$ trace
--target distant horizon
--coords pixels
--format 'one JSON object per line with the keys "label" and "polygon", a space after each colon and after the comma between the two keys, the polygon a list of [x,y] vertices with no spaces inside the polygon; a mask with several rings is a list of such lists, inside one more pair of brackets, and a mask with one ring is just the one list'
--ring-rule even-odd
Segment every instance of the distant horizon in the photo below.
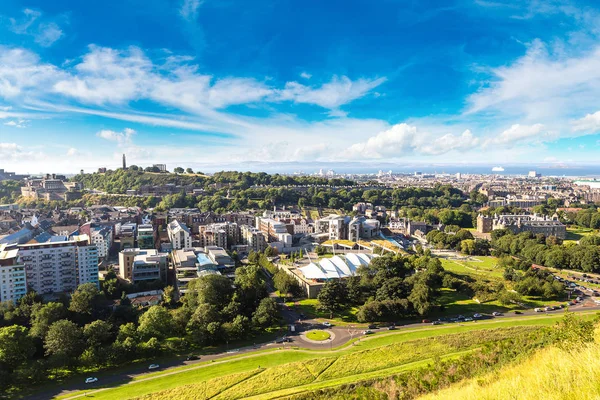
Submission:
{"label": "distant horizon", "polygon": [[[325,174],[329,169],[338,174],[376,174],[380,171],[386,173],[390,170],[395,174],[411,174],[416,172],[444,174],[454,174],[495,175],[510,176],[527,175],[529,171],[535,171],[540,173],[544,176],[567,177],[574,178],[586,178],[600,177],[600,164],[566,164],[546,163],[496,164],[470,163],[452,164],[384,163],[314,162],[310,163],[292,162],[267,163],[255,162],[248,162],[237,164],[207,164],[183,162],[179,163],[167,164],[167,170],[172,173],[174,168],[181,167],[185,169],[190,167],[196,172],[213,173],[221,171],[259,172],[287,174],[302,173],[308,175],[316,175],[321,169]],[[51,173],[69,175],[77,175],[81,169],[77,169],[69,171],[56,171],[52,170],[35,172],[17,171],[8,171],[20,174],[38,175]],[[122,165],[100,166],[94,169],[84,169],[84,173],[96,173],[100,167],[110,170],[118,170]],[[502,167],[503,171],[494,171],[494,167]],[[153,164],[137,166],[144,168]]]}

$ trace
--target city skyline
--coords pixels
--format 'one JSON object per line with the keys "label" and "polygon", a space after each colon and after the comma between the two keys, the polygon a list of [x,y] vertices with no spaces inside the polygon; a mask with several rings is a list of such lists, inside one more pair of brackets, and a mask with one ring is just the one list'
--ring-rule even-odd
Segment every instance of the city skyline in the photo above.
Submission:
{"label": "city skyline", "polygon": [[177,166],[218,170],[220,165],[250,169],[260,166],[367,163],[374,166],[399,165],[496,165],[597,166],[600,147],[600,30],[600,8],[586,1],[527,1],[511,4],[481,0],[453,0],[440,7],[438,2],[379,1],[321,2],[263,1],[253,2],[201,0],[103,2],[100,6],[63,0],[51,2],[7,0],[0,7],[0,168],[21,173],[45,171],[69,173],[121,166],[125,153],[128,165],[168,164],[171,169]]}

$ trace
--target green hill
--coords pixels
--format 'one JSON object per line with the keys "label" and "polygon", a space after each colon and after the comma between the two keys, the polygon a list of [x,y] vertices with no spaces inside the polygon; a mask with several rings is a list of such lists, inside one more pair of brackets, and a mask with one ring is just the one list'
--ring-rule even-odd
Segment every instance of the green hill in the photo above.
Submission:
{"label": "green hill", "polygon": [[[383,332],[331,351],[275,348],[226,358],[142,376],[120,386],[89,392],[86,396],[98,399],[158,399],[162,400],[181,399],[235,399],[244,398],[267,399],[281,398],[296,399],[374,399],[411,398],[443,388],[461,380],[482,375],[526,356],[556,340],[555,329],[543,328],[559,321],[561,316],[536,316],[492,321],[481,321],[471,324],[420,328],[403,331]],[[72,393],[60,399],[74,398],[82,393]]]}

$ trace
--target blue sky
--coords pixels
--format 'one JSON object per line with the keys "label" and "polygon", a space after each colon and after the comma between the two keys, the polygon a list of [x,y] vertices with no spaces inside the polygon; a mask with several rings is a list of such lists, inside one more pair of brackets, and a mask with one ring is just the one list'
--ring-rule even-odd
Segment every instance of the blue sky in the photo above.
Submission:
{"label": "blue sky", "polygon": [[117,167],[124,152],[131,164],[146,165],[156,163],[210,170],[224,164],[246,166],[253,162],[271,163],[292,162],[316,165],[320,162],[341,162],[437,164],[600,163],[600,7],[592,1],[520,1],[466,0],[443,1],[359,0],[300,1],[284,0],[185,0],[25,1],[3,0],[0,6],[0,168],[22,172],[94,170],[100,166]]}

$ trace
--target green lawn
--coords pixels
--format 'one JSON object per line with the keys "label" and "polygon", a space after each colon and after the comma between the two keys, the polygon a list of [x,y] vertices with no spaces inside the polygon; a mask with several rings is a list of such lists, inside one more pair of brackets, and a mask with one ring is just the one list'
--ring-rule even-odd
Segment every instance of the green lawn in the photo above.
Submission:
{"label": "green lawn", "polygon": [[592,235],[596,233],[597,231],[593,229],[589,228],[577,227],[568,227],[567,229],[567,233],[565,241],[564,240],[565,243],[570,242],[576,242],[578,241],[585,236]]}
{"label": "green lawn", "polygon": [[473,257],[469,260],[453,260],[442,258],[440,258],[443,268],[448,271],[463,275],[472,275],[476,277],[481,277],[491,279],[495,279],[502,278],[504,269],[496,267],[497,259],[494,257],[489,257],[479,256],[477,257]]}
{"label": "green lawn", "polygon": [[475,313],[490,314],[495,311],[500,312],[506,312],[528,308],[544,307],[551,305],[558,305],[565,302],[557,300],[543,300],[535,296],[523,296],[525,307],[523,308],[516,304],[508,305],[504,305],[497,301],[492,301],[481,303],[477,302],[463,293],[459,293],[451,289],[442,289],[441,294],[438,300],[438,304],[445,306],[443,310],[433,312],[431,316],[435,317],[463,315],[470,315]]}
{"label": "green lawn", "polygon": [[295,302],[287,302],[286,305],[293,308],[304,314],[309,318],[319,318],[328,320],[337,325],[342,325],[356,322],[356,314],[358,311],[358,307],[351,307],[334,314],[333,318],[329,318],[331,314],[318,308],[319,304],[318,299],[303,299]]}
{"label": "green lawn", "polygon": [[[282,395],[286,391],[306,390],[313,388],[335,386],[345,382],[352,382],[369,377],[386,376],[413,365],[423,365],[437,357],[443,358],[474,350],[487,341],[501,339],[525,330],[510,330],[488,331],[489,329],[546,325],[555,323],[561,315],[536,315],[534,316],[444,325],[439,327],[427,326],[408,330],[385,331],[366,338],[355,339],[354,344],[330,351],[316,351],[292,349],[266,351],[249,354],[241,354],[228,359],[209,362],[162,371],[136,379],[131,383],[92,393],[87,392],[86,396],[98,399],[128,399],[144,395],[145,399],[217,398],[237,398],[255,395],[259,398],[273,398],[275,393]],[[80,392],[60,397],[64,399],[84,394]],[[577,314],[585,318],[592,318],[595,313]],[[167,390],[176,389],[156,396],[151,394]],[[463,336],[441,336],[459,333]],[[156,379],[147,379],[150,375]]]}
{"label": "green lawn", "polygon": [[330,333],[327,332],[322,330],[315,330],[307,332],[306,337],[309,339],[317,341],[322,341],[327,340],[331,337]]}

